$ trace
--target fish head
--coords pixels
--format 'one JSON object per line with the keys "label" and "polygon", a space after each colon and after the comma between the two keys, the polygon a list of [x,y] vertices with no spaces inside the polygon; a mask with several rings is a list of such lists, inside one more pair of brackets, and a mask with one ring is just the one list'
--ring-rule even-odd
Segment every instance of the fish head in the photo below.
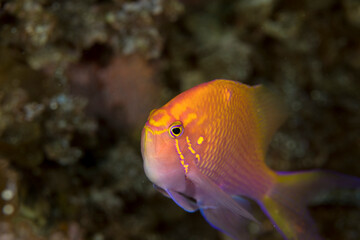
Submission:
{"label": "fish head", "polygon": [[151,182],[163,189],[175,189],[182,190],[185,186],[185,173],[179,159],[179,155],[176,148],[176,143],[183,133],[183,127],[181,121],[175,119],[171,116],[163,109],[157,109],[152,111],[142,131],[141,146],[142,155],[144,162],[144,167],[145,173]]}
{"label": "fish head", "polygon": [[187,181],[186,176],[191,167],[200,155],[195,152],[195,144],[202,132],[200,128],[196,128],[197,112],[193,107],[191,102],[186,101],[185,97],[180,95],[161,108],[153,110],[150,114],[142,132],[141,147],[145,173],[151,182],[163,189],[171,189],[180,192],[184,192],[186,187]]}

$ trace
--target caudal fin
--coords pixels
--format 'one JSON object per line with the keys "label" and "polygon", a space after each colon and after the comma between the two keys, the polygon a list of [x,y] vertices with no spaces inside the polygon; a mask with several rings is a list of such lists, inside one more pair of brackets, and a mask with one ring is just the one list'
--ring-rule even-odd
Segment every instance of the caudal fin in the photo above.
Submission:
{"label": "caudal fin", "polygon": [[306,207],[308,201],[320,193],[339,188],[345,188],[349,189],[360,188],[360,178],[329,171],[314,170],[297,173],[278,172],[278,182],[264,198],[258,202],[262,209],[271,220],[278,231],[282,234],[285,239],[294,240],[318,240],[322,239],[317,230],[316,225],[310,215]]}

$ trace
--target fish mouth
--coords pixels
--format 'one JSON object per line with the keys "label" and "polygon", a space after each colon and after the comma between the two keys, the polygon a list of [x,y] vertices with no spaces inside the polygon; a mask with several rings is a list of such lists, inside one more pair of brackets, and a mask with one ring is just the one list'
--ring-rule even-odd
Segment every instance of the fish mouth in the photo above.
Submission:
{"label": "fish mouth", "polygon": [[141,150],[142,156],[144,160],[145,161],[148,154],[149,147],[146,145],[149,145],[149,142],[153,142],[154,134],[152,130],[146,124],[143,129],[141,139]]}
{"label": "fish mouth", "polygon": [[150,132],[153,136],[154,134],[154,132],[151,128],[151,126],[147,121],[144,127],[143,132],[145,131],[146,132]]}
{"label": "fish mouth", "polygon": [[144,169],[145,173],[149,179],[153,182],[153,177],[152,170],[151,172],[152,166],[156,161],[155,155],[156,151],[155,148],[154,136],[153,132],[149,127],[145,125],[142,132],[141,143],[141,150],[143,161]]}
{"label": "fish mouth", "polygon": [[141,145],[141,149],[144,166],[144,169],[146,174],[150,180],[153,180],[153,172],[155,171],[153,170],[165,164],[161,164],[161,162],[167,163],[165,162],[167,161],[163,161],[160,155],[161,151],[163,148],[162,143],[161,145],[161,140],[159,140],[154,132],[149,126],[145,125],[142,132]]}

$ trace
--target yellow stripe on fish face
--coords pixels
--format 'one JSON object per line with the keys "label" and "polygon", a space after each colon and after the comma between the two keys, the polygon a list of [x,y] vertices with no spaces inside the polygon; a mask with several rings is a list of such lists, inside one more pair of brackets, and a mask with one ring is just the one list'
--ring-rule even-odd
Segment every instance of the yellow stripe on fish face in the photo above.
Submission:
{"label": "yellow stripe on fish face", "polygon": [[[183,153],[181,152],[179,144],[179,140],[177,139],[175,139],[175,147],[180,159],[180,162],[184,169],[186,175],[188,173],[189,169],[189,164],[186,164],[186,160],[187,160]],[[200,156],[192,146],[191,142],[188,136],[186,136],[186,140],[187,146],[190,152],[194,157],[195,155],[195,164],[199,164],[198,163],[200,160]]]}
{"label": "yellow stripe on fish face", "polygon": [[158,135],[168,131],[167,129],[160,130],[156,130],[152,129],[149,127],[145,125],[144,128],[148,131],[154,135]]}
{"label": "yellow stripe on fish face", "polygon": [[[191,123],[196,120],[195,124],[198,125],[199,120],[201,124],[205,119],[205,117],[201,117],[198,121],[198,117],[196,113],[192,111],[193,110],[187,106],[189,105],[182,103],[175,103],[164,107],[165,108],[156,109],[151,112],[146,125],[145,128],[154,135],[159,135],[169,131],[169,124],[175,121],[181,121],[183,125],[185,130],[187,125]],[[183,139],[187,141],[182,141],[177,138],[173,139],[169,139],[169,141],[174,141],[175,152],[176,152],[179,158],[180,163],[184,169],[185,174],[187,174],[189,170],[189,161],[193,161],[197,165],[200,161],[200,154],[196,152],[196,149],[194,149],[188,136]],[[187,148],[189,152],[181,152],[182,147],[181,144],[187,144]],[[194,156],[189,159],[187,158],[192,155]],[[195,143],[199,141],[195,141]]]}
{"label": "yellow stripe on fish face", "polygon": [[182,119],[184,126],[186,126],[191,122],[196,119],[197,119],[197,115],[194,113],[189,111],[191,110],[184,104],[174,104],[170,109],[170,114],[176,119]]}
{"label": "yellow stripe on fish face", "polygon": [[163,126],[166,127],[166,126],[170,120],[170,117],[165,110],[161,109],[157,109],[159,110],[152,111],[152,115],[150,117],[149,121],[148,121],[150,125],[155,127],[159,127]]}
{"label": "yellow stripe on fish face", "polygon": [[200,155],[197,153],[196,152],[192,147],[191,144],[191,142],[188,136],[186,136],[186,140],[188,145],[188,148],[193,155],[195,155],[196,160],[196,164],[198,164],[200,161]]}
{"label": "yellow stripe on fish face", "polygon": [[179,144],[178,139],[175,139],[175,144],[178,155],[179,153],[180,161],[181,165],[185,168],[184,169],[186,175],[188,173],[188,169],[189,165],[187,163],[186,165],[184,159],[185,159],[179,147]]}
{"label": "yellow stripe on fish face", "polygon": [[170,108],[170,115],[168,111],[169,110],[161,109],[152,110],[149,117],[148,121],[148,125],[153,126],[151,127],[158,128],[163,127],[167,128],[172,118],[173,119],[178,120],[183,119],[183,123],[184,127],[186,126],[194,120],[197,119],[197,115],[195,113],[191,112],[182,104],[176,104]]}
{"label": "yellow stripe on fish face", "polygon": [[197,165],[200,161],[200,155],[198,154],[195,155],[197,161],[196,163]]}
{"label": "yellow stripe on fish face", "polygon": [[196,154],[195,150],[192,148],[191,143],[188,136],[186,136],[186,140],[188,145],[188,149],[190,150],[192,154]]}
{"label": "yellow stripe on fish face", "polygon": [[171,107],[170,112],[170,113],[173,117],[174,116],[175,119],[179,119],[182,114],[187,110],[187,106],[184,104],[180,103],[176,103]]}
{"label": "yellow stripe on fish face", "polygon": [[189,113],[186,117],[184,121],[183,120],[184,126],[186,126],[192,121],[196,119],[197,119],[197,115],[194,113]]}
{"label": "yellow stripe on fish face", "polygon": [[184,160],[184,156],[183,156],[181,151],[180,151],[178,139],[175,139],[175,144],[177,152],[178,153],[181,160]]}

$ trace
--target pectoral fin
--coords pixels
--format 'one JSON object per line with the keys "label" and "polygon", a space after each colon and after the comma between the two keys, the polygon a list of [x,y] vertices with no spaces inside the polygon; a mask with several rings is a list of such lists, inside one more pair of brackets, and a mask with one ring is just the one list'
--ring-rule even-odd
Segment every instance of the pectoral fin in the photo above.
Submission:
{"label": "pectoral fin", "polygon": [[245,239],[250,240],[251,238],[248,229],[249,220],[242,217],[233,213],[230,209],[226,209],[220,206],[213,208],[205,208],[207,209],[201,208],[200,210],[205,219],[215,228],[227,234],[236,240],[240,240]]}
{"label": "pectoral fin", "polygon": [[169,198],[171,198],[167,192],[168,191],[166,191],[162,188],[158,186],[155,184],[153,184],[154,189],[158,191],[164,195],[165,196]]}
{"label": "pectoral fin", "polygon": [[193,212],[199,209],[198,204],[197,206],[196,200],[181,193],[171,190],[167,190],[168,195],[172,198],[174,202],[186,211],[189,212]]}
{"label": "pectoral fin", "polygon": [[251,214],[228,194],[225,192],[210,179],[202,174],[198,169],[192,168],[188,175],[189,178],[196,187],[196,195],[197,203],[202,214],[209,223],[214,227],[233,237],[235,239],[249,239],[244,236],[248,236],[246,227],[250,220],[253,221],[258,222]]}
{"label": "pectoral fin", "polygon": [[[226,233],[235,239],[244,240],[244,239],[248,240],[252,239],[249,232],[248,227],[250,220],[245,218],[242,216],[236,214],[229,209],[225,208],[219,204],[207,202],[213,207],[200,208],[201,213],[205,218],[213,227]],[[250,207],[249,203],[244,200],[237,199],[237,202],[247,209]]]}
{"label": "pectoral fin", "polygon": [[199,209],[197,205],[196,200],[186,195],[170,189],[164,189],[154,184],[154,188],[165,196],[172,199],[175,203],[186,211],[191,212],[193,212]]}

